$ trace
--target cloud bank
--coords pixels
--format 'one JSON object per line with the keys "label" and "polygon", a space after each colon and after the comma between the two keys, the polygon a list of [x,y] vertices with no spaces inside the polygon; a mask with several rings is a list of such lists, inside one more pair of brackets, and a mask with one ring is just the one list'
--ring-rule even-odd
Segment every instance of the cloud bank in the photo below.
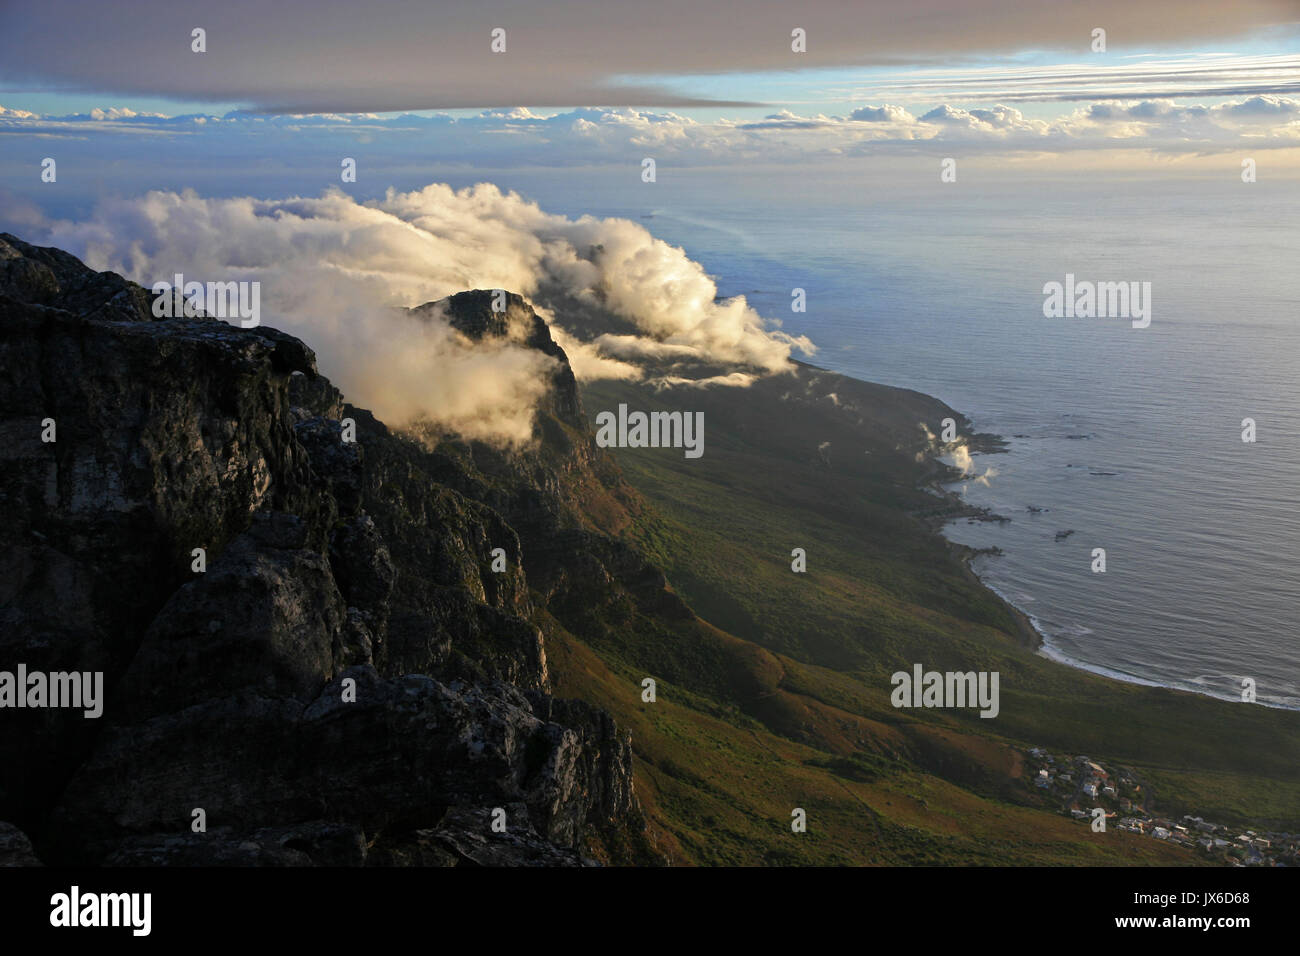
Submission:
{"label": "cloud bank", "polygon": [[639,362],[685,361],[745,369],[738,377],[718,376],[711,384],[746,385],[754,376],[788,369],[792,350],[813,351],[812,343],[774,329],[739,297],[718,302],[716,285],[699,264],[627,219],[568,218],[546,212],[519,196],[486,183],[460,190],[439,184],[362,204],[336,190],[311,199],[204,198],[192,192],[153,191],[140,198],[105,200],[88,220],[46,222],[40,240],[67,249],[96,269],[117,271],[146,286],[182,273],[187,281],[261,281],[263,322],[300,336],[317,351],[322,369],[353,399],[397,427],[425,418],[470,437],[513,444],[529,440],[533,410],[547,383],[552,359],[513,341],[472,344],[437,314],[418,322],[400,310],[473,288],[508,289],[543,302],[552,295],[615,314],[636,331],[585,342],[560,327],[555,332],[580,377],[638,378],[644,374]]}
{"label": "cloud bank", "polygon": [[562,166],[602,164],[639,165],[643,156],[682,166],[734,164],[745,162],[794,163],[929,151],[938,146],[995,155],[1011,152],[1064,153],[1114,149],[1193,154],[1242,149],[1300,147],[1300,97],[1264,94],[1206,105],[1163,99],[1114,99],[1075,106],[1050,119],[1031,117],[1004,103],[967,108],[945,103],[926,108],[887,103],[862,105],[841,115],[805,115],[783,109],[756,120],[718,119],[706,123],[674,113],[629,109],[579,109],[547,114],[525,109],[487,111],[472,117],[361,114],[304,116],[196,115],[165,117],[112,108],[67,116],[46,116],[0,107],[0,143],[6,136],[27,138],[31,163],[46,155],[65,156],[101,167],[109,160],[155,163],[159,137],[166,137],[169,162],[203,170],[213,149],[273,158],[283,166],[321,175],[321,154],[357,157],[361,178],[378,165],[419,164],[434,151],[441,162],[475,167]]}

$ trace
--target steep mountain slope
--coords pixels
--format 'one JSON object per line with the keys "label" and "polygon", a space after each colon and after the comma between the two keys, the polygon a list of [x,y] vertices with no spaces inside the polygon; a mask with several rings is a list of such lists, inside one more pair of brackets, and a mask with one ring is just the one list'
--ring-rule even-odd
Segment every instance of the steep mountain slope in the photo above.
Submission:
{"label": "steep mountain slope", "polygon": [[[0,817],[24,829],[47,862],[577,863],[587,856],[653,862],[631,780],[629,741],[597,707],[549,697],[545,650],[515,531],[496,509],[435,480],[441,474],[471,488],[478,476],[344,404],[301,341],[265,327],[244,330],[210,319],[153,319],[146,291],[112,275],[97,275],[63,252],[35,248],[7,235],[0,237],[0,404],[6,437],[2,492],[13,519],[1,529],[0,669],[103,671],[107,698],[101,719],[85,719],[80,710],[6,709],[0,748]],[[358,440],[342,441],[346,417],[356,417]],[[505,551],[506,570],[491,570],[493,548]],[[496,809],[505,810],[506,833],[491,827]],[[208,832],[193,832],[196,809],[205,813]],[[571,376],[555,408],[575,399]],[[53,419],[55,441],[42,442],[43,422]],[[206,569],[195,571],[195,549],[205,549]]]}

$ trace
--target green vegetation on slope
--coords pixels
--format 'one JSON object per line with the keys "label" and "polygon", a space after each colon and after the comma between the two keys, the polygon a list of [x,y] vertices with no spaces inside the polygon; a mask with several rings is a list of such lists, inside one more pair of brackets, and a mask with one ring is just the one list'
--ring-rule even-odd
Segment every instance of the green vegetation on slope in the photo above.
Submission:
{"label": "green vegetation on slope", "polygon": [[[1031,745],[1118,761],[1150,780],[1161,813],[1196,812],[1220,822],[1300,829],[1300,715],[1115,682],[1053,663],[1034,653],[1022,619],[972,577],[958,552],[912,514],[934,509],[935,498],[917,486],[938,474],[935,464],[915,458],[927,446],[922,430],[955,413],[924,395],[862,383],[807,368],[747,389],[654,390],[625,383],[599,383],[583,391],[589,417],[622,401],[637,410],[686,408],[706,412],[705,456],[693,460],[672,449],[615,450],[628,481],[651,502],[623,534],[664,570],[675,591],[705,620],[648,628],[633,621],[576,639],[558,630],[548,643],[558,691],[607,706],[633,735],[639,786],[661,844],[680,861],[702,863],[1150,864],[1195,862],[1189,851],[1118,830],[1099,835],[1059,814],[1029,787],[1020,753]],[[1001,676],[1001,713],[988,721],[972,710],[897,710],[889,704],[889,675],[915,663],[937,670],[997,670]],[[649,675],[660,681],[657,703],[641,703],[640,680]],[[808,833],[790,833],[790,813],[797,806],[808,811]],[[792,573],[789,553],[806,548],[808,572]]]}

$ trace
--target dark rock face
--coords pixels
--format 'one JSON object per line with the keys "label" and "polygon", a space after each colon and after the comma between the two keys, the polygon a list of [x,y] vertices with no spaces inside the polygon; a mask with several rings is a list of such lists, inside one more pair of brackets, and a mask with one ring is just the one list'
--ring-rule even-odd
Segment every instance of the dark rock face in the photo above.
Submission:
{"label": "dark rock face", "polygon": [[349,651],[343,630],[347,609],[325,556],[306,547],[307,527],[297,516],[278,512],[256,512],[250,528],[234,540],[202,575],[176,591],[155,617],[118,689],[122,700],[116,711],[139,718],[170,712],[213,698],[222,698],[248,688],[270,697],[312,698],[324,682],[344,667]]}
{"label": "dark rock face", "polygon": [[8,823],[0,822],[0,867],[38,866],[42,864],[35,854],[30,841],[24,832]]}
{"label": "dark rock face", "polygon": [[113,273],[95,273],[70,254],[59,249],[30,246],[7,234],[0,234],[0,294],[14,301],[56,307],[70,312],[78,318],[117,321],[150,321],[152,296],[142,288]]}
{"label": "dark rock face", "polygon": [[643,506],[610,458],[596,444],[586,421],[577,386],[563,349],[552,339],[549,328],[522,297],[507,292],[504,311],[493,311],[495,292],[475,289],[409,310],[415,316],[440,315],[473,340],[497,337],[522,341],[559,361],[548,399],[540,404],[535,426],[536,446],[524,454],[435,434],[436,449],[422,458],[420,468],[436,482],[484,504],[504,517],[516,534],[529,589],[543,607],[575,634],[590,639],[613,623],[631,626],[638,616],[669,624],[696,616],[671,590],[663,574],[634,549],[611,535],[628,522],[628,513]]}
{"label": "dark rock face", "polygon": [[[536,716],[529,701],[510,684],[444,684],[423,674],[383,680],[373,668],[363,666],[346,670],[309,702],[245,693],[211,700],[140,723],[110,729],[68,788],[53,820],[59,833],[75,833],[97,862],[119,852],[123,834],[147,835],[147,847],[187,832],[193,809],[203,809],[211,827],[237,821],[241,830],[273,828],[287,820],[343,820],[367,833],[399,840],[409,829],[439,824],[449,809],[519,806],[514,829],[571,849],[580,844],[580,828],[595,814],[625,815],[635,808],[629,792],[610,790],[606,776],[627,771],[630,754],[626,740],[546,721]],[[344,699],[347,680],[355,681],[355,702]]]}
{"label": "dark rock face", "polygon": [[183,833],[125,838],[105,861],[109,866],[357,866],[366,863],[365,835],[358,827],[321,821],[312,821],[294,826],[257,829],[251,833],[237,833],[228,827],[213,828],[204,833]]}
{"label": "dark rock face", "polygon": [[563,349],[553,340],[549,328],[522,296],[504,291],[504,310],[495,311],[497,292],[489,290],[471,290],[409,310],[414,317],[422,317],[435,313],[441,313],[452,326],[476,342],[488,338],[512,338],[557,360],[550,396],[543,404],[543,408],[570,422],[576,422],[582,413],[576,380]]}
{"label": "dark rock face", "polygon": [[[110,273],[96,274],[69,255],[0,234],[0,488],[10,519],[0,527],[0,669],[104,671],[104,717],[87,721],[78,710],[0,710],[0,815],[32,836],[39,856],[49,863],[295,865],[579,864],[592,847],[636,845],[644,824],[632,787],[630,742],[597,707],[551,698],[535,593],[547,573],[523,545],[572,520],[565,495],[566,474],[586,474],[593,461],[568,361],[526,302],[512,295],[509,322],[527,322],[526,339],[557,361],[556,385],[543,416],[565,439],[541,444],[535,460],[455,446],[449,451],[396,434],[344,399],[318,372],[309,347],[270,328],[243,329],[208,318],[153,319],[150,293]],[[511,333],[479,308],[484,292],[453,298],[453,322],[469,336]],[[25,859],[20,832],[0,824],[0,862]],[[54,418],[57,441],[42,443],[42,421]],[[207,832],[190,830],[193,810],[206,813]],[[355,421],[357,443],[343,442],[344,418]],[[205,549],[206,570],[194,570],[196,548]],[[507,570],[492,569],[495,548]]]}

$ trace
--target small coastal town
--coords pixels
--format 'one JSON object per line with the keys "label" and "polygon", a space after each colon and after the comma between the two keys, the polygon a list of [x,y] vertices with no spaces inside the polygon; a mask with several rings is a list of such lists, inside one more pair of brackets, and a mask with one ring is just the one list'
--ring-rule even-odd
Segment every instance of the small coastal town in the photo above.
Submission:
{"label": "small coastal town", "polygon": [[1156,812],[1150,790],[1136,772],[1117,766],[1109,767],[1085,755],[1056,755],[1036,746],[1027,752],[1028,779],[1033,787],[1059,803],[1060,811],[1084,825],[1093,825],[1096,807],[1103,809],[1106,830],[1120,829],[1183,846],[1226,866],[1300,866],[1300,833],[1241,829],[1208,821],[1199,816],[1184,815],[1176,820]]}

